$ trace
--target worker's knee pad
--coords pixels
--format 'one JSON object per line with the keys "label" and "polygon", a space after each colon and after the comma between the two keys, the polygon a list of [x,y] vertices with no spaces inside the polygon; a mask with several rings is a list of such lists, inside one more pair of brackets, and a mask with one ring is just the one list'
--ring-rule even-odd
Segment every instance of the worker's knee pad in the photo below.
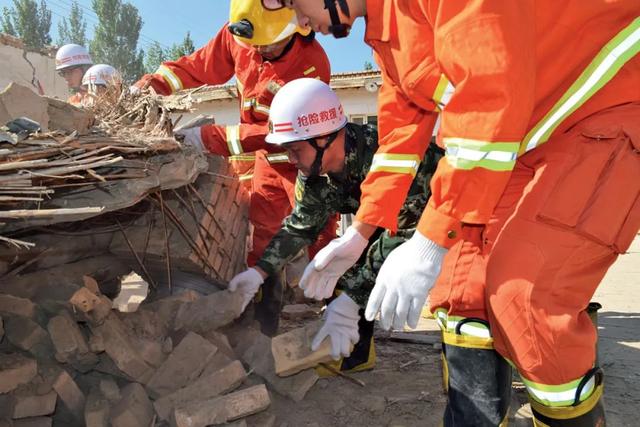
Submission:
{"label": "worker's knee pad", "polygon": [[603,390],[603,376],[601,368],[594,368],[582,378],[569,384],[556,386],[544,386],[538,385],[537,389],[532,389],[527,385],[531,407],[534,417],[534,425],[538,427],[602,427],[606,426],[604,407],[602,400]]}
{"label": "worker's knee pad", "polygon": [[[511,366],[493,348],[492,338],[486,334],[488,327],[485,321],[478,319],[460,319],[452,330],[443,327],[443,382],[449,398],[443,419],[444,427],[453,426],[499,426],[506,425],[510,399],[512,373]],[[461,330],[478,328],[478,336],[462,334]]]}

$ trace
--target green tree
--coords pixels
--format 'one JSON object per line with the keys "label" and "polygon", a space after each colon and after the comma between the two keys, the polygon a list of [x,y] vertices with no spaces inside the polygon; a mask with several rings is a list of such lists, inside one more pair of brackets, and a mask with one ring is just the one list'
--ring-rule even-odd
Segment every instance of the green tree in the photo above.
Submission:
{"label": "green tree", "polygon": [[174,43],[171,47],[166,53],[167,59],[172,60],[176,60],[181,57],[189,55],[195,51],[195,47],[192,38],[191,40],[190,32],[187,32],[186,36],[181,43],[176,44]]}
{"label": "green tree", "polygon": [[160,43],[157,41],[150,45],[146,53],[145,60],[145,72],[150,74],[155,72],[158,69],[159,65],[167,59],[166,54]]}
{"label": "green tree", "polygon": [[3,7],[2,17],[0,17],[0,23],[1,27],[0,28],[2,32],[13,36],[18,36],[13,25],[12,20],[11,10],[7,7]]}
{"label": "green tree", "polygon": [[110,64],[120,71],[125,81],[132,82],[138,79],[144,72],[144,52],[138,48],[138,41],[143,23],[137,8],[129,3],[124,3],[120,0],[92,0],[92,7],[99,20],[95,28],[94,38],[90,44],[90,49],[94,62]]}
{"label": "green tree", "polygon": [[74,0],[72,4],[70,14],[68,18],[63,18],[58,24],[58,39],[57,43],[61,46],[69,43],[73,43],[85,46],[87,41],[86,36],[86,22],[84,18],[83,12],[78,2]]}
{"label": "green tree", "polygon": [[36,49],[42,48],[51,43],[50,31],[51,23],[51,12],[47,7],[45,0],[40,0],[40,5],[34,0],[13,0],[13,6],[9,9],[5,7],[3,10],[2,23],[2,31],[18,37],[22,39],[26,47]]}
{"label": "green tree", "polygon": [[365,61],[364,66],[364,70],[366,71],[370,71],[374,69],[373,64],[369,61]]}

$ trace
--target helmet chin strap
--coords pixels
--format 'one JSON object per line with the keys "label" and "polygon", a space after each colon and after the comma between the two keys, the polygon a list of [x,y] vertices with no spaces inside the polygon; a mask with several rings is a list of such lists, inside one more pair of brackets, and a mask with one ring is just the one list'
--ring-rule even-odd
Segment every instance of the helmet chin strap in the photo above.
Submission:
{"label": "helmet chin strap", "polygon": [[316,150],[316,155],[313,163],[311,167],[310,174],[311,177],[316,177],[320,175],[323,159],[324,153],[329,147],[336,139],[339,133],[339,130],[327,136],[327,142],[324,147],[320,147],[317,143],[316,138],[311,138],[306,141]]}
{"label": "helmet chin strap", "polygon": [[339,4],[340,8],[344,14],[348,17],[350,16],[349,8],[346,0],[324,0],[325,7],[329,12],[332,25],[329,26],[329,29],[335,38],[343,38],[349,35],[350,30],[350,26],[341,22],[340,19],[337,8],[336,3]]}

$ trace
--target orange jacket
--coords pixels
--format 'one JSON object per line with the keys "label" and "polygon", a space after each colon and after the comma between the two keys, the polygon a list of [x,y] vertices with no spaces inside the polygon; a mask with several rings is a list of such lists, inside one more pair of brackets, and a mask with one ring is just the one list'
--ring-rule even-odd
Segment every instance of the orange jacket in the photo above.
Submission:
{"label": "orange jacket", "polygon": [[[373,48],[384,79],[379,98],[379,131],[380,145],[371,170],[362,186],[361,206],[356,217],[360,221],[395,230],[397,214],[428,143],[437,114],[442,110],[442,123],[437,142],[448,150],[431,183],[433,195],[417,229],[445,248],[460,240],[462,224],[486,224],[511,174],[517,155],[542,143],[554,132],[561,132],[588,115],[611,106],[640,99],[640,58],[631,54],[639,45],[629,47],[631,27],[606,49],[625,48],[631,59],[593,96],[583,104],[570,102],[577,110],[563,120],[549,120],[545,117],[569,90],[577,92],[572,85],[592,61],[600,65],[598,54],[615,36],[628,26],[638,26],[638,0],[562,0],[513,0],[367,0],[367,25],[365,39]],[[456,88],[450,100],[442,98],[449,83]],[[548,132],[535,132],[544,124]]]}
{"label": "orange jacket", "polygon": [[67,103],[68,103],[76,107],[82,108],[84,105],[85,100],[86,96],[86,92],[76,92],[68,98]]}
{"label": "orange jacket", "polygon": [[225,25],[209,43],[192,54],[181,58],[176,61],[164,62],[153,75],[145,75],[136,85],[140,87],[149,84],[160,94],[167,95],[182,89],[198,87],[205,84],[222,84],[228,81],[235,75],[239,95],[240,111],[240,124],[232,126],[210,125],[203,127],[202,134],[204,145],[213,153],[228,156],[264,149],[281,152],[281,148],[270,146],[263,141],[268,131],[267,123],[270,105],[276,91],[287,82],[302,77],[319,78],[328,83],[330,78],[330,65],[325,52],[316,40],[307,41],[297,34],[291,48],[280,58],[272,62],[266,61],[252,47],[238,44]]}

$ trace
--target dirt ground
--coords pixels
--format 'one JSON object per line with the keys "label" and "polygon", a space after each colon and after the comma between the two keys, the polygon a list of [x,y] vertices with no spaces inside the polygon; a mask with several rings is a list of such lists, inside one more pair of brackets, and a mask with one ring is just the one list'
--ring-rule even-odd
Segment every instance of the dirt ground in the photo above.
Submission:
{"label": "dirt ground", "polygon": [[[373,370],[352,375],[366,384],[362,387],[342,378],[321,379],[303,401],[297,404],[272,392],[272,408],[258,420],[275,415],[275,423],[264,423],[281,427],[360,426],[410,427],[417,426],[438,426],[446,403],[446,398],[442,391],[440,353],[439,346],[391,341],[384,331],[376,330],[377,367]],[[638,238],[627,254],[621,257],[608,273],[593,299],[604,305],[599,314],[599,350],[600,364],[605,372],[605,403],[607,414],[607,424],[612,427],[631,427],[640,425],[640,313],[640,238]],[[532,426],[531,415],[524,389],[515,375],[509,425],[519,427]],[[419,326],[429,335],[437,334],[434,321],[423,320]],[[295,322],[283,322],[282,329],[287,330],[300,324]]]}

